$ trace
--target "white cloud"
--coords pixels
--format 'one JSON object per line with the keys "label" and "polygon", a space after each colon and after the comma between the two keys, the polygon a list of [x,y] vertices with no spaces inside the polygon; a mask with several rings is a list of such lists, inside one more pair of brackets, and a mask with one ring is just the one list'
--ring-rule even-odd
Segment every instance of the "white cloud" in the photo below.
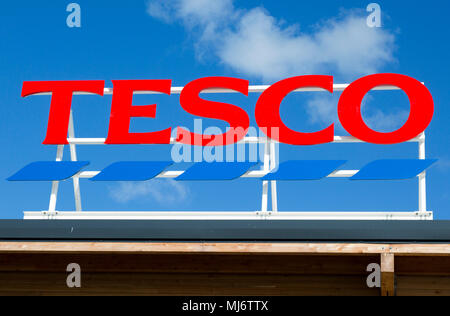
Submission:
{"label": "white cloud", "polygon": [[173,21],[174,17],[174,11],[170,3],[166,1],[150,1],[152,2],[148,2],[147,9],[147,13],[151,16],[155,18],[159,19],[167,23],[169,23]]}
{"label": "white cloud", "polygon": [[125,203],[132,200],[145,198],[152,199],[161,204],[176,204],[185,201],[188,197],[189,192],[187,187],[181,183],[171,179],[154,179],[146,182],[122,182],[114,187],[110,188],[110,196],[116,201],[120,203]]}
{"label": "white cloud", "polygon": [[331,95],[327,96],[318,96],[313,98],[308,101],[306,105],[307,109],[306,109],[308,114],[310,118],[310,123],[321,123],[330,124],[338,121],[337,106],[339,98],[335,95]]}
{"label": "white cloud", "polygon": [[[371,128],[379,132],[390,132],[399,129],[407,120],[409,116],[409,110],[401,110],[391,113],[386,113],[378,109],[374,105],[373,97],[371,95],[367,95],[363,100],[362,107],[362,115],[365,123]],[[344,130],[339,121],[337,110],[337,106],[339,99],[339,95],[329,95],[325,96],[321,95],[310,99],[306,104],[306,107],[310,123],[315,124],[326,124],[327,127],[330,123],[335,123],[335,130],[342,133]],[[370,104],[370,108],[366,111],[365,108]]]}
{"label": "white cloud", "polygon": [[232,15],[234,11],[233,5],[231,0],[213,0],[215,1],[207,0],[185,0],[183,1],[174,1],[177,14],[178,17],[184,20],[184,21],[193,25],[198,24],[204,25],[213,24],[223,23],[223,19]]}
{"label": "white cloud", "polygon": [[450,170],[450,158],[446,157],[440,157],[440,158],[436,165],[438,169],[442,172],[449,172]]}
{"label": "white cloud", "polygon": [[[231,0],[153,0],[148,2],[147,7],[147,12],[150,16],[168,23],[172,23],[176,21],[181,21],[186,28],[191,32],[199,33],[195,46],[196,46],[198,56],[202,55],[201,50],[205,49],[209,42],[213,41],[220,32],[220,28],[230,20],[236,13]],[[206,46],[201,45],[206,43]]]}
{"label": "white cloud", "polygon": [[402,127],[407,120],[409,116],[409,111],[401,110],[395,113],[385,113],[380,110],[374,110],[371,114],[364,117],[364,120],[368,126],[375,130],[379,132],[391,132],[396,130]]}
{"label": "white cloud", "polygon": [[222,62],[239,72],[261,78],[266,81],[302,74],[337,73],[347,77],[357,76],[376,72],[378,67],[389,61],[393,60],[392,53],[393,36],[382,30],[367,27],[365,18],[356,16],[352,14],[341,20],[332,20],[325,22],[319,30],[311,34],[300,33],[297,26],[283,28],[275,18],[269,15],[262,8],[255,8],[242,16],[240,20],[236,31],[229,31],[225,34],[223,45],[218,45],[217,53]]}
{"label": "white cloud", "polygon": [[[344,16],[323,21],[310,32],[304,32],[297,24],[287,25],[280,20],[272,16],[263,7],[257,7],[250,10],[239,10],[234,7],[232,0],[175,0],[171,1],[153,0],[148,3],[148,14],[163,21],[180,21],[192,36],[197,55],[199,59],[211,52],[220,63],[230,68],[237,73],[259,79],[266,83],[270,83],[282,78],[308,74],[332,74],[347,81],[351,81],[361,76],[378,72],[387,64],[394,61],[395,36],[384,28],[371,28],[367,26],[365,13],[349,12]],[[321,96],[314,99],[307,104],[310,121],[314,123],[320,121],[337,122],[337,98],[330,96],[325,97]],[[380,119],[379,128],[389,128],[404,117],[404,112],[384,117],[381,111],[374,114],[373,121]]]}
{"label": "white cloud", "polygon": [[[376,72],[385,63],[393,61],[394,36],[383,28],[369,28],[366,23],[366,16],[349,13],[345,17],[338,19],[330,19],[322,23],[315,31],[307,33],[301,31],[297,24],[285,26],[260,6],[247,11],[235,9],[231,0],[176,0],[170,1],[154,0],[148,2],[148,14],[166,22],[178,20],[190,31],[197,31],[201,34],[194,39],[197,50],[211,49],[221,62],[239,73],[256,77],[268,81],[294,75],[336,72],[345,76],[357,76]],[[197,52],[201,55],[205,52]]]}

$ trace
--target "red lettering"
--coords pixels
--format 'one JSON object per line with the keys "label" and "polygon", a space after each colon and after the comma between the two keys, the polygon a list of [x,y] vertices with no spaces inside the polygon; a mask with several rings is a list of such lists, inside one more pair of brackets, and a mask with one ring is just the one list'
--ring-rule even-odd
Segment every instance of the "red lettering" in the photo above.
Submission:
{"label": "red lettering", "polygon": [[[421,83],[415,79],[404,75],[396,74],[375,74],[358,79],[345,89],[340,98],[338,106],[338,112],[340,121],[345,130],[355,137],[365,142],[377,144],[395,144],[408,141],[416,137],[424,131],[428,126],[432,119],[434,111],[434,104],[432,96],[427,88]],[[364,97],[371,89],[382,85],[391,85],[396,86],[403,90],[408,96],[410,103],[410,114],[406,123],[399,130],[389,133],[384,133],[375,131],[368,127],[363,120],[361,112],[361,104]]]}
{"label": "red lettering", "polygon": [[[309,76],[301,76],[289,78],[278,82],[274,84],[262,93],[256,104],[255,113],[256,120],[258,125],[267,136],[280,142],[293,145],[314,145],[332,142],[334,139],[334,124],[321,131],[310,133],[304,133],[295,131],[289,128],[282,122],[280,114],[280,107],[282,100],[292,91],[304,87],[319,87],[333,93],[333,76],[326,76],[313,75]],[[272,130],[278,128],[278,133]]]}
{"label": "red lettering", "polygon": [[52,94],[47,131],[47,133],[43,144],[50,145],[68,144],[67,137],[69,120],[72,101],[73,92],[87,92],[103,96],[104,86],[104,81],[37,81],[33,82],[23,82],[22,97],[26,97],[34,94],[51,92]]}
{"label": "red lettering", "polygon": [[218,135],[204,135],[192,133],[181,128],[177,128],[177,141],[185,144],[205,146],[219,146],[228,145],[237,142],[246,136],[249,126],[249,118],[246,112],[242,109],[234,105],[220,102],[204,100],[199,97],[200,92],[209,88],[224,88],[234,90],[248,96],[248,91],[249,81],[237,78],[219,77],[207,77],[192,81],[185,86],[182,91],[180,97],[180,103],[183,109],[189,113],[207,118],[219,119],[225,121],[231,126],[228,132]]}
{"label": "red lettering", "polygon": [[170,144],[171,128],[155,132],[139,133],[130,133],[129,130],[131,117],[146,117],[155,118],[156,114],[156,105],[132,106],[133,93],[136,91],[155,91],[170,95],[171,89],[171,80],[113,80],[113,94],[109,127],[107,138],[105,144]]}

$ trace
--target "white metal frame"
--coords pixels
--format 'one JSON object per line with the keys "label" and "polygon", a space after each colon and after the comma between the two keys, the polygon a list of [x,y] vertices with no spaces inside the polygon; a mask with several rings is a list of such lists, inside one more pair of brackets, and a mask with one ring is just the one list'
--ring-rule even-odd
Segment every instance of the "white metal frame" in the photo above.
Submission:
{"label": "white metal frame", "polygon": [[[426,196],[426,171],[418,176],[419,188],[418,201],[419,199],[418,211],[414,212],[278,212],[277,187],[277,181],[263,181],[262,188],[261,210],[254,212],[146,212],[82,212],[81,196],[79,179],[92,178],[101,171],[83,171],[72,177],[74,191],[75,205],[75,212],[62,212],[56,210],[56,205],[59,185],[59,181],[53,181],[52,185],[48,210],[37,212],[24,212],[24,219],[145,219],[166,220],[170,219],[183,220],[251,220],[257,219],[266,220],[433,220],[433,212],[427,211]],[[264,156],[262,169],[250,171],[241,177],[246,178],[261,178],[277,167],[276,142],[264,137],[246,137],[238,143],[249,144],[264,144]],[[76,145],[104,145],[106,138],[76,138],[75,135],[73,114],[71,110],[68,133],[68,141],[70,149],[70,161],[77,161]],[[425,133],[409,141],[418,143],[419,159],[426,159],[425,142]],[[338,170],[327,176],[331,178],[350,178],[360,170]],[[362,143],[364,142],[351,136],[334,136],[334,143]],[[158,175],[157,178],[175,178],[185,171],[165,171]],[[249,86],[249,93],[257,93],[265,91],[269,86]],[[235,91],[226,89],[208,89],[201,93],[236,93]],[[57,145],[56,161],[62,161],[63,157],[64,145]],[[325,91],[322,88],[300,88],[293,92]],[[343,91],[349,84],[334,84],[334,91]],[[394,86],[380,86],[372,90],[400,90]],[[184,87],[171,87],[171,94],[179,94]],[[134,94],[160,94],[152,91],[141,91]],[[112,94],[112,88],[105,88],[104,94]],[[269,193],[271,197],[271,211],[268,207]],[[76,92],[77,95],[87,95],[90,93]],[[176,140],[172,138],[170,143],[175,144]],[[49,95],[49,93],[43,93],[40,95]]]}

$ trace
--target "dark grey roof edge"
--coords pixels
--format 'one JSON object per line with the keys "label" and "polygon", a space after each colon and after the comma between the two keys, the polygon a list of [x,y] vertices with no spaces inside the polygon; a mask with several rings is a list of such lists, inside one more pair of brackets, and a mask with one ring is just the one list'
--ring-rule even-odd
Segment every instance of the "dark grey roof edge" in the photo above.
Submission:
{"label": "dark grey roof edge", "polygon": [[443,243],[450,242],[450,221],[281,221],[240,221],[160,220],[134,220],[130,221],[110,220],[0,220],[0,240],[16,240],[39,241],[43,240],[64,241],[79,241],[83,240],[98,241],[240,241],[268,241],[349,242],[430,242]]}

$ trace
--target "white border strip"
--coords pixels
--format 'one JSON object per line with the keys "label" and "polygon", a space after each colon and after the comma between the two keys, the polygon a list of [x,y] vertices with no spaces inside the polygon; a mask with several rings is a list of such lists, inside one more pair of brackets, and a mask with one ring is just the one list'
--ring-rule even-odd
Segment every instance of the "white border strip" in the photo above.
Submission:
{"label": "white border strip", "polygon": [[[70,145],[106,145],[105,142],[106,138],[70,138],[70,136],[67,140]],[[245,137],[240,141],[236,144],[264,144],[269,140],[265,137]],[[352,136],[334,136],[334,141],[331,143],[365,143],[365,142],[356,138]],[[406,142],[413,142],[417,143],[422,142],[423,136],[421,135]],[[170,138],[170,144],[181,144],[176,141],[176,138]],[[274,143],[278,143],[276,140],[270,140]]]}
{"label": "white border strip", "polygon": [[[250,85],[248,92],[251,93],[261,93],[268,89],[272,85]],[[291,92],[329,92],[323,88],[313,87],[304,87],[296,89]],[[205,89],[200,93],[240,93],[234,90],[228,89],[223,89],[218,88],[214,89]],[[377,91],[386,91],[401,90],[400,88],[395,86],[389,85],[383,85],[371,89]],[[333,84],[333,91],[337,92],[340,91],[344,91],[350,84],[344,83],[346,84]],[[171,94],[180,94],[184,87],[171,87]],[[134,94],[163,94],[163,93],[152,91],[135,91]],[[104,88],[104,95],[113,95],[113,88]],[[85,92],[77,92],[77,91],[72,94],[77,95],[96,95],[96,94]],[[52,92],[45,92],[43,93],[38,93],[33,95],[52,95]]]}
{"label": "white border strip", "polygon": [[64,220],[433,220],[433,212],[427,212],[423,213],[419,212],[273,212],[269,211],[265,212],[201,212],[156,212],[127,212],[129,211],[121,212],[58,212],[60,211],[53,212],[44,211],[40,212],[24,212],[24,219],[43,220],[43,219]]}
{"label": "white border strip", "polygon": [[[347,178],[352,177],[357,174],[360,170],[337,170],[326,177],[331,178]],[[272,171],[269,170],[250,170],[239,178],[261,178],[265,176]],[[172,179],[177,177],[183,174],[186,170],[171,170],[167,171],[164,171],[154,178],[161,178]],[[88,179],[94,177],[102,171],[82,171],[76,175],[76,178]]]}

